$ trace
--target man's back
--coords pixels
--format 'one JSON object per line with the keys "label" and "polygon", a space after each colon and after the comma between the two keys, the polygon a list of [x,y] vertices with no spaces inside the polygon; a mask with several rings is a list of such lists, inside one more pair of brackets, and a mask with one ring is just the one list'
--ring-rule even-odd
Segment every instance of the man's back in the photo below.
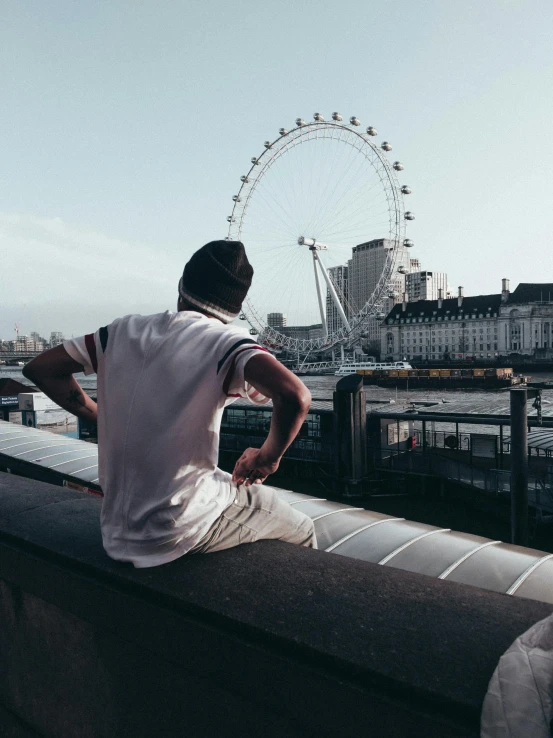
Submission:
{"label": "man's back", "polygon": [[[152,566],[177,558],[195,545],[234,498],[235,490],[229,475],[217,468],[220,422],[230,395],[246,396],[243,368],[246,361],[261,350],[244,332],[195,312],[166,312],[150,316],[131,315],[117,320],[94,335],[65,342],[65,349],[89,371],[96,369],[98,376],[98,428],[100,483],[105,494],[102,512],[102,529],[106,551],[115,558],[132,561],[136,566]],[[259,403],[266,400],[250,390]]]}

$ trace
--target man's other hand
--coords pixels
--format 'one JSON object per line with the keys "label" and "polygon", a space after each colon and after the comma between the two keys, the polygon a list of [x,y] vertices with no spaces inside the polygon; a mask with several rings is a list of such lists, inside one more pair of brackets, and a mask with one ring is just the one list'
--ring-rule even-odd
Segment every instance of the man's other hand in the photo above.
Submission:
{"label": "man's other hand", "polygon": [[237,461],[233,472],[232,481],[239,485],[245,483],[246,487],[254,483],[262,483],[269,475],[275,473],[279,466],[280,459],[275,461],[266,457],[263,453],[262,449],[248,448]]}

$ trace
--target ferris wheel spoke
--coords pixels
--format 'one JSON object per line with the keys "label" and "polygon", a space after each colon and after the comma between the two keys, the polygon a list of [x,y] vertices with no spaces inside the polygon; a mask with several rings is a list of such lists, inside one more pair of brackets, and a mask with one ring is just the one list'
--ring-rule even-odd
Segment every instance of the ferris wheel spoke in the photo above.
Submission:
{"label": "ferris wheel spoke", "polygon": [[327,212],[332,213],[333,217],[347,209],[349,207],[351,207],[351,201],[350,199],[352,190],[349,184],[349,179],[347,184],[342,183],[342,192],[333,204],[332,210],[329,206]]}
{"label": "ferris wheel spoke", "polygon": [[[362,219],[360,219],[359,214],[363,210],[361,209],[355,214],[349,215],[338,223],[337,222],[336,230],[327,232],[327,236],[332,236],[338,234],[346,234],[356,232],[358,231],[358,223],[362,223]],[[379,214],[375,214],[375,216],[371,223],[372,227],[375,228],[379,225],[383,225],[388,226],[388,219],[379,217],[388,215],[388,210],[386,209]],[[365,240],[369,240],[372,238],[376,238],[380,237],[376,234],[368,234],[365,236]],[[348,227],[343,226],[342,223],[347,223]]]}
{"label": "ferris wheel spoke", "polygon": [[270,197],[266,196],[262,188],[258,188],[258,195],[265,203],[271,212],[274,218],[274,222],[282,225],[283,221],[286,227],[292,230],[293,226],[293,221],[289,213],[287,213],[283,207],[279,204],[280,211],[277,211],[271,203]]}
{"label": "ferris wheel spoke", "polygon": [[[331,198],[326,198],[328,199],[318,201],[319,213],[323,213],[326,211],[332,211],[335,207],[335,202],[333,205]],[[350,167],[350,161],[353,153],[350,147],[346,147],[346,152],[347,162],[344,162],[342,170],[348,171]],[[343,178],[338,176],[338,174],[335,170],[332,176],[336,179],[336,187],[340,186],[343,190],[342,197],[347,196],[343,183]],[[312,227],[315,227],[313,223]]]}
{"label": "ferris wheel spoke", "polygon": [[[293,219],[293,214],[298,205],[294,205],[294,199],[290,200],[288,192],[289,189],[283,181],[283,175],[280,167],[279,166],[279,162],[276,162],[271,165],[271,171],[274,175],[274,180],[272,183],[265,178],[260,183],[268,192],[268,196],[275,198],[284,211]],[[275,191],[276,180],[278,180],[279,187]]]}
{"label": "ferris wheel spoke", "polygon": [[338,222],[338,220],[343,213],[347,214],[347,210],[351,210],[360,203],[362,208],[368,213],[370,213],[371,209],[370,207],[371,203],[379,203],[386,202],[381,195],[377,196],[375,195],[370,198],[365,198],[361,195],[357,195],[349,202],[344,203],[340,209],[336,209],[333,214],[334,216],[334,223]]}
{"label": "ferris wheel spoke", "polygon": [[337,188],[340,184],[339,179],[334,173],[338,170],[339,156],[342,147],[339,142],[335,142],[333,154],[331,161],[325,157],[325,161],[329,175],[324,177],[324,185],[323,190],[321,193],[321,203],[331,203]]}
{"label": "ferris wheel spoke", "polygon": [[372,218],[368,221],[362,217],[356,219],[352,216],[344,219],[339,226],[331,226],[334,230],[326,230],[321,234],[330,245],[337,247],[339,243],[347,243],[350,250],[354,246],[364,243],[383,234],[387,234],[388,228],[388,223],[387,219],[382,219]]}
{"label": "ferris wheel spoke", "polygon": [[[289,229],[293,221],[293,210],[286,196],[283,197],[283,193],[275,193],[265,177],[257,183],[256,188],[253,192],[255,202],[258,197],[262,197],[274,214],[275,220],[281,224],[286,223]],[[276,208],[267,203],[275,202]]]}

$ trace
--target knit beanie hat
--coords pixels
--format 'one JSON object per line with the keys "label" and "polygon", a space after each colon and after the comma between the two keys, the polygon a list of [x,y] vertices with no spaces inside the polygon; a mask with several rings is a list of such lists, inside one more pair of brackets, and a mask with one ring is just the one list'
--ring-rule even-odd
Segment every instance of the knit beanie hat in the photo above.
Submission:
{"label": "knit beanie hat", "polygon": [[186,265],[179,286],[179,294],[182,299],[226,323],[230,323],[240,313],[241,307],[252,281],[253,270],[247,258],[243,244],[238,241],[221,240],[210,242],[194,253]]}

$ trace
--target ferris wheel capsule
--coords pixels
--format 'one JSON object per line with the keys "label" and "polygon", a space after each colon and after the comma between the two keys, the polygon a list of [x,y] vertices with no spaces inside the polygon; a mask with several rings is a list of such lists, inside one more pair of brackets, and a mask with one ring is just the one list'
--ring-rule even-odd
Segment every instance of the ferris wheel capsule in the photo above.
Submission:
{"label": "ferris wheel capsule", "polygon": [[240,178],[240,180],[244,183],[249,183],[250,180],[249,179],[247,175],[242,175]]}
{"label": "ferris wheel capsule", "polygon": [[390,143],[386,141],[385,141],[381,144],[381,148],[385,151],[388,152],[392,150],[392,147]]}
{"label": "ferris wheel capsule", "polygon": [[397,270],[399,274],[400,274],[404,275],[408,273],[407,269],[402,265],[399,266]]}
{"label": "ferris wheel capsule", "polygon": [[368,126],[366,130],[367,134],[371,136],[376,136],[378,133],[377,129],[375,127],[371,126]]}
{"label": "ferris wheel capsule", "polygon": [[234,195],[232,198],[234,202],[241,202],[241,198],[237,195]]}
{"label": "ferris wheel capsule", "polygon": [[298,118],[295,122],[298,127],[302,127],[306,125],[306,123],[302,118]]}
{"label": "ferris wheel capsule", "polygon": [[343,116],[339,113],[337,112],[333,112],[332,115],[332,119],[335,121],[339,122],[343,120]]}
{"label": "ferris wheel capsule", "polygon": [[405,211],[404,218],[407,220],[413,220],[415,219],[415,215],[412,212],[408,211],[406,213]]}
{"label": "ferris wheel capsule", "polygon": [[257,335],[258,333],[258,332],[255,328],[251,328],[249,331],[250,335]]}
{"label": "ferris wheel capsule", "polygon": [[251,163],[255,165],[259,165],[259,159],[255,156],[251,158]]}
{"label": "ferris wheel capsule", "polygon": [[408,185],[403,185],[401,188],[401,192],[404,194],[411,194],[412,190],[411,189]]}
{"label": "ferris wheel capsule", "polygon": [[271,149],[272,147],[272,142],[267,140],[267,141],[264,142],[264,147],[267,149]]}
{"label": "ferris wheel capsule", "polygon": [[382,312],[378,312],[376,316],[376,317],[380,319],[384,319],[386,317],[386,313]]}
{"label": "ferris wheel capsule", "polygon": [[247,318],[245,314],[246,313],[241,313],[239,317],[240,320],[246,320]]}
{"label": "ferris wheel capsule", "polygon": [[281,127],[279,130],[279,132],[280,136],[284,136],[288,134],[288,130],[285,128]]}
{"label": "ferris wheel capsule", "polygon": [[355,126],[359,126],[360,124],[360,122],[358,118],[354,116],[353,116],[351,117],[350,118],[350,124]]}
{"label": "ferris wheel capsule", "polygon": [[404,170],[404,166],[401,162],[397,161],[396,160],[393,164],[393,168],[397,171],[400,171]]}
{"label": "ferris wheel capsule", "polygon": [[405,239],[403,242],[403,246],[409,248],[413,247],[414,246],[414,242],[410,239]]}
{"label": "ferris wheel capsule", "polygon": [[235,218],[231,215],[229,216],[227,216],[227,220],[230,224],[231,223],[235,222]]}
{"label": "ferris wheel capsule", "polygon": [[319,113],[314,113],[314,120],[318,122],[324,122],[324,117]]}

